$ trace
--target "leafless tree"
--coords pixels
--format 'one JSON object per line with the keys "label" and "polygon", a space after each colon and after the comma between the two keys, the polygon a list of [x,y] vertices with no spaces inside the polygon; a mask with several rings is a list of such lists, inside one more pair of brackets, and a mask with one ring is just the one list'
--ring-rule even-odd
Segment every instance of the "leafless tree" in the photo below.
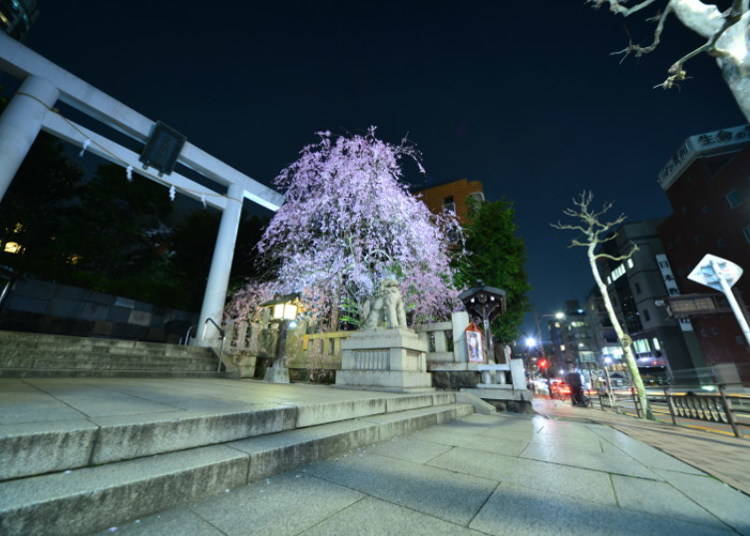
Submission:
{"label": "leafless tree", "polygon": [[750,0],[733,0],[730,8],[722,12],[714,3],[706,3],[700,0],[628,0],[586,0],[597,8],[607,4],[613,13],[628,17],[653,6],[660,6],[654,17],[647,19],[656,24],[652,42],[645,46],[632,41],[623,49],[612,53],[627,56],[632,53],[637,57],[653,52],[660,43],[665,23],[669,15],[673,14],[685,26],[707,40],[704,44],[680,58],[669,67],[667,79],[656,87],[670,88],[687,78],[686,62],[701,53],[706,53],[715,57],[724,79],[746,118],[750,121],[750,42],[748,34],[748,27],[750,23]]}
{"label": "leafless tree", "polygon": [[622,348],[627,366],[634,383],[642,410],[641,415],[645,417],[652,418],[643,382],[638,369],[634,352],[632,348],[633,344],[632,338],[625,331],[615,313],[607,288],[600,275],[597,260],[624,261],[630,258],[638,249],[637,244],[632,244],[629,251],[625,255],[613,256],[597,250],[601,244],[614,240],[617,236],[615,230],[627,217],[623,214],[610,221],[602,221],[603,216],[612,208],[612,203],[605,203],[599,211],[594,211],[591,206],[593,195],[591,191],[584,191],[572,199],[574,208],[563,209],[563,214],[577,221],[573,224],[554,223],[550,225],[555,229],[576,231],[582,235],[572,240],[569,247],[585,247],[590,266],[594,279],[601,294],[610,320],[614,328]]}

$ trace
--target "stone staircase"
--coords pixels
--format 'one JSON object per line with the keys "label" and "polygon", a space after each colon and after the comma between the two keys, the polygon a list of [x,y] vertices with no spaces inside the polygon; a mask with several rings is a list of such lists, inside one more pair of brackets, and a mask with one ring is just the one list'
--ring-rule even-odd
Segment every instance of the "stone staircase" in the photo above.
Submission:
{"label": "stone staircase", "polygon": [[221,373],[216,372],[218,359],[211,349],[198,347],[127,340],[92,338],[7,331],[0,331],[0,377],[51,377],[55,376],[72,377],[86,376],[101,377],[167,377],[171,376],[190,377],[221,377]]}
{"label": "stone staircase", "polygon": [[221,493],[300,465],[471,414],[472,405],[456,403],[456,393],[441,392],[398,396],[363,392],[361,397],[346,400],[266,406],[250,405],[243,411],[118,416],[104,421],[78,420],[0,426],[0,535],[76,535],[102,530],[211,495]]}

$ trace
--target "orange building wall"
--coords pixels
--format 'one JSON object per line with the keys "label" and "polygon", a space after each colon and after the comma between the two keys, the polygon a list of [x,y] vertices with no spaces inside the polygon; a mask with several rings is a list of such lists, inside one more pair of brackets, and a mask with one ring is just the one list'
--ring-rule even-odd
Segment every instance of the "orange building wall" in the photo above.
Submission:
{"label": "orange building wall", "polygon": [[467,201],[467,197],[471,194],[477,192],[483,192],[483,184],[479,181],[470,181],[467,179],[461,179],[452,182],[435,186],[418,191],[416,195],[421,196],[423,201],[432,212],[438,213],[442,211],[445,198],[452,196],[456,207],[456,214],[459,221],[462,225],[466,223],[469,218],[469,213]]}

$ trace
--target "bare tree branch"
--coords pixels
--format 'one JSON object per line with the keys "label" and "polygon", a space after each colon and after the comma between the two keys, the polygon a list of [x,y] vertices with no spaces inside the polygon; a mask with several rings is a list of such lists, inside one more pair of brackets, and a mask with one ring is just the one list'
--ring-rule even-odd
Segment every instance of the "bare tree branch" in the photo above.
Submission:
{"label": "bare tree branch", "polygon": [[584,247],[589,247],[591,244],[591,242],[582,242],[576,239],[572,239],[568,247],[575,247],[579,246]]}
{"label": "bare tree branch", "polygon": [[665,21],[668,15],[671,11],[671,5],[668,4],[664,10],[654,18],[658,21],[653,40],[651,44],[647,46],[643,46],[639,44],[633,43],[631,39],[628,46],[621,50],[610,53],[610,55],[615,55],[624,54],[621,63],[625,60],[629,54],[633,53],[637,57],[641,57],[642,55],[651,53],[657,48],[660,43]]}
{"label": "bare tree branch", "polygon": [[604,259],[608,259],[614,261],[621,261],[626,260],[632,256],[635,252],[639,250],[638,244],[632,244],[631,250],[627,253],[623,255],[618,256],[614,256],[604,253],[599,253],[593,256],[595,260]]}
{"label": "bare tree branch", "polygon": [[561,230],[577,230],[583,233],[588,233],[590,230],[578,225],[573,225],[563,224],[559,222],[550,224],[553,228]]}
{"label": "bare tree branch", "polygon": [[683,68],[684,63],[696,56],[702,53],[711,51],[715,43],[715,39],[713,37],[711,40],[687,54],[678,60],[669,68],[668,73],[671,75],[663,82],[653,87],[655,88],[662,87],[665,89],[669,89],[677,86],[679,82],[688,79],[687,73]]}
{"label": "bare tree branch", "polygon": [[611,11],[618,14],[621,14],[626,17],[647,7],[657,0],[645,0],[642,2],[631,7],[627,7],[623,6],[621,0],[587,0],[597,8],[601,7],[601,4],[608,3]]}

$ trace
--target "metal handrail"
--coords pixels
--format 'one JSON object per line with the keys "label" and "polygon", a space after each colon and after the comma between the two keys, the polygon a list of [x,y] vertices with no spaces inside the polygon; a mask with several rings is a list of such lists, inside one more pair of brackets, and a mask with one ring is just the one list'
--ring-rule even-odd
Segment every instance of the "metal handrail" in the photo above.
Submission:
{"label": "metal handrail", "polygon": [[186,332],[184,339],[181,339],[181,344],[185,345],[189,345],[190,335],[192,331],[195,326],[191,325],[190,325]]}
{"label": "metal handrail", "polygon": [[216,372],[220,372],[221,367],[222,363],[222,358],[223,350],[225,339],[225,330],[220,327],[212,318],[208,317],[204,322],[204,331],[203,335],[205,336],[206,325],[210,322],[215,326],[221,336],[221,341],[220,348],[218,356],[218,363]]}

